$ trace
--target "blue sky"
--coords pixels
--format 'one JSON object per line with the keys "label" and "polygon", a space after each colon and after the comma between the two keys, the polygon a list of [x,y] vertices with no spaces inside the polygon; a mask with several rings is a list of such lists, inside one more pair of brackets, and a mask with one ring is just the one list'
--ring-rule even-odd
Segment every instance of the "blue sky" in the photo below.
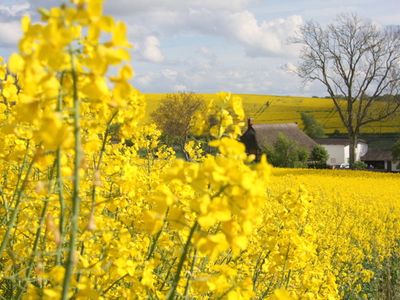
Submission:
{"label": "blue sky", "polygon": [[[323,0],[307,0],[303,1],[287,0],[275,1],[271,0],[105,0],[105,13],[125,21],[128,25],[129,38],[135,47],[132,51],[132,63],[136,74],[133,84],[143,92],[170,92],[183,90],[206,93],[211,93],[223,90],[238,93],[287,95],[326,95],[324,89],[318,84],[303,84],[291,71],[298,63],[299,49],[287,41],[305,21],[312,19],[323,24],[332,22],[337,14],[353,12],[380,25],[400,25],[400,0],[349,0],[345,1]],[[20,31],[19,20],[22,15],[28,14],[36,18],[36,9],[41,6],[48,7],[63,2],[54,0],[0,0],[0,55],[7,56],[16,49]]]}

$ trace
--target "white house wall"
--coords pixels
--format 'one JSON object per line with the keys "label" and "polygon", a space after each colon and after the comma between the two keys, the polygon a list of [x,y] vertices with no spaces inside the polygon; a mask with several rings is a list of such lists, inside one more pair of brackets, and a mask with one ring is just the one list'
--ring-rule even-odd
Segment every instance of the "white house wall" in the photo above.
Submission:
{"label": "white house wall", "polygon": [[357,144],[356,155],[356,159],[357,161],[368,152],[368,145],[365,143],[359,143]]}
{"label": "white house wall", "polygon": [[[326,145],[322,144],[322,145],[328,152],[329,156],[327,164],[331,166],[335,165],[339,165],[343,163],[348,163],[349,161],[349,145]],[[368,145],[364,143],[358,143],[356,149],[356,161],[359,161],[361,156],[365,155],[367,153],[368,149]]]}
{"label": "white house wall", "polygon": [[327,163],[327,164],[331,166],[335,165],[339,165],[346,162],[345,159],[345,153],[343,145],[322,145],[327,151],[329,155],[329,157]]}
{"label": "white house wall", "polygon": [[[364,143],[358,143],[356,148],[355,151],[355,161],[359,161],[361,157],[367,153],[368,149],[368,145]],[[350,149],[349,151],[350,147],[349,145],[346,145],[344,148],[345,161],[346,163],[350,161],[349,160],[350,156],[349,157]]]}
{"label": "white house wall", "polygon": [[344,162],[347,163],[349,162],[349,151],[350,153],[349,148],[350,148],[349,145],[345,145],[347,146],[344,146]]}

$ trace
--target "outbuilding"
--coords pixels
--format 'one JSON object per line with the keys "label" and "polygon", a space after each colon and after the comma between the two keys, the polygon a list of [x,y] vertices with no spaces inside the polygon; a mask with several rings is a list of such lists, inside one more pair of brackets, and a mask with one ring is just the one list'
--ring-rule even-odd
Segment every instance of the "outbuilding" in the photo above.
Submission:
{"label": "outbuilding", "polygon": [[393,159],[392,151],[388,149],[369,149],[367,153],[361,157],[361,161],[365,162],[369,169],[373,169],[379,171],[385,171],[390,172],[394,171],[399,172],[400,170],[400,162]]}
{"label": "outbuilding", "polygon": [[[327,151],[329,155],[328,162],[327,160],[327,165],[333,167],[338,167],[345,164],[349,162],[350,147],[350,143],[349,139],[345,138],[321,138],[319,139],[315,139],[316,142],[324,147]],[[368,145],[366,141],[358,138],[357,145],[355,151],[355,161],[360,161],[361,157],[368,152]]]}

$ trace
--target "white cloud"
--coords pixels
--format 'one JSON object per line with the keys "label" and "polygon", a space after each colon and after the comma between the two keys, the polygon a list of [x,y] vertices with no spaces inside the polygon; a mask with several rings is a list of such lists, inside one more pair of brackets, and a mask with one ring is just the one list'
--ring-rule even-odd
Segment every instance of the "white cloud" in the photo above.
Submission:
{"label": "white cloud", "polygon": [[178,74],[179,73],[175,70],[169,69],[165,69],[161,71],[161,74],[167,79],[171,80],[175,80],[177,78]]}
{"label": "white cloud", "polygon": [[190,9],[195,9],[224,10],[233,11],[242,9],[251,3],[259,1],[260,0],[167,0],[169,1],[163,0],[115,0],[106,2],[105,6],[108,11],[115,15],[130,15],[136,13],[163,11],[186,11]]}
{"label": "white cloud", "polygon": [[230,26],[227,29],[232,37],[243,43],[246,48],[246,52],[251,56],[263,56],[293,54],[294,50],[288,44],[288,38],[293,35],[294,35],[297,29],[303,22],[302,18],[299,16],[291,16],[285,19],[278,19],[270,21],[266,21],[258,22],[252,13],[245,11],[228,16]]}
{"label": "white cloud", "polygon": [[289,62],[290,63],[287,63],[282,66],[282,70],[285,72],[295,74],[297,74],[298,70],[297,66]]}
{"label": "white cloud", "polygon": [[152,35],[174,37],[181,35],[198,35],[218,37],[242,46],[248,56],[256,57],[258,56],[297,55],[296,47],[288,43],[288,39],[295,34],[299,26],[303,24],[303,20],[301,16],[295,15],[284,18],[280,18],[268,21],[257,19],[253,13],[247,10],[236,10],[236,11],[212,9],[196,7],[185,10],[159,9],[155,10],[142,12],[135,15],[135,23],[131,23],[128,19],[131,37],[140,39],[144,36]]}
{"label": "white cloud", "polygon": [[180,84],[178,84],[174,86],[173,89],[176,92],[181,92],[188,91],[188,89],[186,85]]}
{"label": "white cloud", "polygon": [[286,18],[280,18],[269,21],[262,20],[258,20],[252,12],[245,10],[235,12],[202,10],[192,10],[188,15],[183,17],[183,21],[187,26],[181,25],[181,27],[185,28],[189,27],[200,32],[200,33],[218,36],[233,41],[242,45],[249,56],[260,56],[293,55],[297,54],[297,49],[288,43],[288,39],[296,34],[298,27],[303,24],[303,20],[301,16],[294,15]]}
{"label": "white cloud", "polygon": [[21,31],[20,23],[16,21],[13,21],[9,22],[0,22],[0,46],[5,47],[13,46],[16,47],[20,38],[22,34],[22,29]]}
{"label": "white cloud", "polygon": [[19,40],[22,35],[21,25],[19,20],[22,15],[27,14],[31,6],[27,1],[22,3],[17,3],[10,5],[0,4],[0,47],[5,48],[16,48]]}
{"label": "white cloud", "polygon": [[31,5],[27,2],[23,2],[25,3],[19,3],[8,6],[4,5],[0,5],[0,14],[3,14],[7,16],[13,17],[22,15],[27,12],[30,9]]}
{"label": "white cloud", "polygon": [[151,75],[149,74],[144,75],[135,77],[135,81],[139,83],[140,85],[147,86],[154,81],[153,80],[153,79]]}
{"label": "white cloud", "polygon": [[154,62],[156,63],[161,62],[164,60],[164,56],[161,51],[160,48],[160,43],[157,37],[153,36],[147,36],[143,42],[144,43],[139,43],[137,44],[137,48],[139,52],[143,59],[148,61],[150,62]]}
{"label": "white cloud", "polygon": [[200,53],[205,56],[209,56],[213,54],[212,53],[210,49],[204,46],[202,47],[200,47],[199,52]]}

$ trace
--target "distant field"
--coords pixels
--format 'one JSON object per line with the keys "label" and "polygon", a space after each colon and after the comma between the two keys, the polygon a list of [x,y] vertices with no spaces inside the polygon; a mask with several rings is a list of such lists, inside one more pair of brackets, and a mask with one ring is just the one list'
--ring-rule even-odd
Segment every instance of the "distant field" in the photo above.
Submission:
{"label": "distant field", "polygon": [[[331,133],[337,129],[342,133],[346,132],[332,103],[331,99],[284,96],[256,95],[241,94],[244,108],[247,116],[254,118],[255,123],[275,123],[296,122],[302,127],[300,115],[301,112],[307,112],[313,114],[318,121],[323,125],[327,133]],[[364,133],[385,133],[400,132],[400,116],[381,122],[372,123],[363,130]],[[147,118],[149,118],[152,111],[156,109],[165,94],[146,94],[147,104]],[[214,94],[204,94],[204,98],[213,98]],[[268,108],[264,109],[266,103],[269,103]]]}

